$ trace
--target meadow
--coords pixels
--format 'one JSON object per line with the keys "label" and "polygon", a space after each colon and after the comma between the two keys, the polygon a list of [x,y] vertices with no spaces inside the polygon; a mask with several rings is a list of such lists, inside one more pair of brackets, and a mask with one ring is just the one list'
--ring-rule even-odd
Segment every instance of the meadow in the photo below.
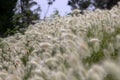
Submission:
{"label": "meadow", "polygon": [[73,15],[69,15],[62,17],[56,16],[54,19],[48,18],[44,21],[39,21],[41,22],[34,24],[36,25],[30,25],[24,34],[18,33],[12,36],[10,36],[6,38],[0,38],[0,80],[120,80],[120,7],[114,6],[113,9],[109,10],[102,10],[96,9],[96,10],[92,12],[85,11],[84,15],[75,13],[79,10],[74,10],[72,14]]}

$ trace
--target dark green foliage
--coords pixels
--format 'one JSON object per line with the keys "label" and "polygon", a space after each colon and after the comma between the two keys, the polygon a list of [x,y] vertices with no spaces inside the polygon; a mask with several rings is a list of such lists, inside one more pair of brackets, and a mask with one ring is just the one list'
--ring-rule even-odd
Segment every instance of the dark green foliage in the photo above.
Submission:
{"label": "dark green foliage", "polygon": [[[26,28],[31,24],[32,24],[33,19],[34,20],[38,20],[40,19],[39,15],[40,15],[41,10],[39,5],[36,4],[38,3],[32,0],[0,0],[0,11],[1,9],[0,14],[0,36],[3,37],[14,34],[15,33],[19,31],[23,32],[25,29]],[[30,9],[34,6],[36,5],[38,7],[33,10]]]}
{"label": "dark green foliage", "polygon": [[117,2],[120,1],[120,0],[69,0],[68,3],[69,7],[70,5],[72,9],[78,9],[83,10],[88,8],[88,6],[92,4],[95,8],[106,9],[110,9],[115,5],[117,5]]}
{"label": "dark green foliage", "polygon": [[70,5],[72,9],[78,9],[82,10],[87,8],[89,6],[90,2],[89,0],[69,0],[68,3],[69,7]]}
{"label": "dark green foliage", "polygon": [[[20,0],[19,3],[18,5],[17,3],[16,9],[16,13],[13,17],[13,21],[15,26],[18,26],[18,28],[25,28],[29,26],[31,23],[32,25],[32,21],[35,20],[39,20],[40,19],[39,15],[40,15],[41,10],[39,5],[36,4],[38,3],[32,0]],[[37,8],[32,11],[31,9],[33,6],[37,6]]]}
{"label": "dark green foliage", "polygon": [[3,38],[5,31],[6,33],[7,29],[13,29],[14,28],[13,24],[14,25],[12,21],[12,17],[14,14],[13,8],[14,9],[15,8],[17,0],[0,0],[0,11],[1,9],[0,14],[0,36],[2,36]]}
{"label": "dark green foliage", "polygon": [[114,5],[117,5],[118,6],[117,2],[119,2],[120,0],[109,0],[109,2],[107,4],[107,9],[111,9]]}

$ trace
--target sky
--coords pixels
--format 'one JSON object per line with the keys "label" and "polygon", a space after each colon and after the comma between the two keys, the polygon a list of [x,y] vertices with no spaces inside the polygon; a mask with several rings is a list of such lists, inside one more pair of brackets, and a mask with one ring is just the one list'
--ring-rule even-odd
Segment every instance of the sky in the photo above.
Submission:
{"label": "sky", "polygon": [[[61,16],[63,16],[67,13],[71,12],[70,6],[67,5],[68,0],[55,0],[55,3],[54,1],[53,5],[50,6],[49,11],[47,15],[48,16],[50,16],[50,13],[51,15],[56,8],[59,12]],[[43,18],[47,10],[48,4],[47,6],[47,1],[49,0],[33,0],[39,3],[37,4],[40,4],[42,10],[41,17],[42,18]]]}

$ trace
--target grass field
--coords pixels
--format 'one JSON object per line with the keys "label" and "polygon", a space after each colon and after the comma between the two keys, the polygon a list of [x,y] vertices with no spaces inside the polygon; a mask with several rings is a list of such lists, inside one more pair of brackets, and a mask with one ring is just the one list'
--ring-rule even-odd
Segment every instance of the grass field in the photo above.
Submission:
{"label": "grass field", "polygon": [[47,19],[46,21],[42,21],[34,25],[30,25],[26,31],[24,35],[20,33],[16,33],[14,36],[10,36],[6,38],[0,38],[0,80],[120,80],[120,7],[115,6],[113,9],[109,10],[100,10],[98,9],[93,12],[88,12],[86,11],[84,15],[79,14],[77,15],[72,15],[74,16],[69,15],[64,17],[57,17],[57,16],[53,19]]}

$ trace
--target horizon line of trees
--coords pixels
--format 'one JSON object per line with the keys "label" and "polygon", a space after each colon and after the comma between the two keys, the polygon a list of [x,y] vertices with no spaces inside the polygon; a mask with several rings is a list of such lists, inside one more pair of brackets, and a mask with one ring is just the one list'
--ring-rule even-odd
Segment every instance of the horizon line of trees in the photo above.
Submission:
{"label": "horizon line of trees", "polygon": [[106,9],[110,10],[114,5],[119,5],[117,4],[120,0],[68,0],[68,4],[71,8],[72,10],[77,9],[83,10],[87,9],[87,11],[89,7],[90,8],[95,7],[91,10],[95,10],[97,8],[102,9]]}
{"label": "horizon line of trees", "polygon": [[[11,35],[15,33],[16,33],[16,31],[22,32],[24,33],[25,28],[27,28],[30,24],[34,24],[33,23],[32,21],[36,20],[40,20],[40,15],[42,11],[41,6],[40,8],[40,4],[39,6],[38,3],[33,0],[0,0],[0,11],[1,9],[0,14],[0,37],[5,37],[9,35]],[[120,0],[68,0],[68,6],[72,7],[71,8],[71,10],[77,9],[84,10],[91,6],[92,4],[95,8],[106,9],[110,9],[115,5],[117,5],[117,2],[120,1]],[[47,14],[49,10],[49,8],[53,3],[54,2],[56,1],[54,0],[47,0],[48,2],[48,8],[45,14],[44,19],[45,19]],[[35,6],[37,7],[33,9],[35,10],[31,10],[32,6],[33,7]]]}

